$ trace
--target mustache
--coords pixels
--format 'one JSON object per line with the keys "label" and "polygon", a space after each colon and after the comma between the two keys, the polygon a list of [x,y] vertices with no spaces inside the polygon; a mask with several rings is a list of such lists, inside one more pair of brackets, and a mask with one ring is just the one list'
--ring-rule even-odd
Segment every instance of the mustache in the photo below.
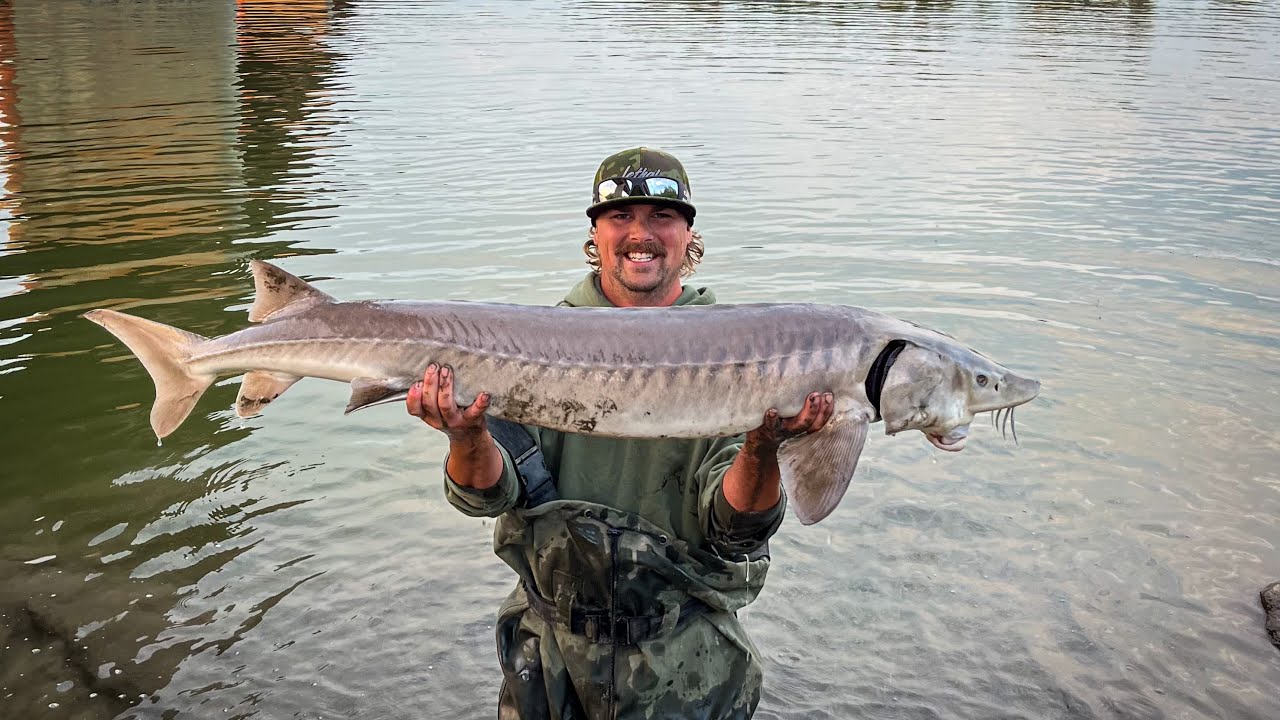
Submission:
{"label": "mustache", "polygon": [[666,256],[665,249],[661,243],[653,242],[641,242],[639,243],[629,243],[619,247],[618,253],[622,255],[630,253],[647,253],[655,256]]}

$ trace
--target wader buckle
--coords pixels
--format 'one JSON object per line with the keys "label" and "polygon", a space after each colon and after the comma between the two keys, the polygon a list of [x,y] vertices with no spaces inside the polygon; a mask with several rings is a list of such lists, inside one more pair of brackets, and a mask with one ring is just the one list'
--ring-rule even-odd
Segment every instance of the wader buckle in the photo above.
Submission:
{"label": "wader buckle", "polygon": [[[548,623],[567,627],[572,632],[583,637],[593,643],[608,643],[618,645],[632,645],[659,635],[663,628],[664,616],[619,616],[612,623],[608,611],[573,609],[569,614],[569,623],[564,623],[555,605],[526,584],[522,585],[531,610]],[[693,616],[712,609],[702,601],[691,597],[680,607],[676,623],[677,627]]]}
{"label": "wader buckle", "polygon": [[632,645],[653,636],[661,626],[662,618],[649,616],[629,616],[617,617],[615,622],[611,623],[607,613],[584,613],[575,613],[574,621],[581,620],[572,624],[571,630],[583,636],[592,643],[606,643],[622,645]]}

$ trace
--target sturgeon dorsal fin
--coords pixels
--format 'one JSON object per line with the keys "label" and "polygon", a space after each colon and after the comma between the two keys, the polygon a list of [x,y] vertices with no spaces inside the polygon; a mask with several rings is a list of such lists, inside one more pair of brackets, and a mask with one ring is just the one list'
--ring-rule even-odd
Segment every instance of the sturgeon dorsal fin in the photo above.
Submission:
{"label": "sturgeon dorsal fin", "polygon": [[337,302],[334,298],[314,287],[305,281],[269,263],[259,260],[251,260],[251,266],[255,288],[255,298],[249,313],[249,321],[254,322],[262,322],[276,317],[305,309],[319,303]]}
{"label": "sturgeon dorsal fin", "polygon": [[789,503],[802,524],[808,525],[818,522],[831,513],[843,497],[853,476],[868,433],[868,423],[864,416],[855,411],[834,414],[819,432],[785,441],[777,452],[781,477]]}

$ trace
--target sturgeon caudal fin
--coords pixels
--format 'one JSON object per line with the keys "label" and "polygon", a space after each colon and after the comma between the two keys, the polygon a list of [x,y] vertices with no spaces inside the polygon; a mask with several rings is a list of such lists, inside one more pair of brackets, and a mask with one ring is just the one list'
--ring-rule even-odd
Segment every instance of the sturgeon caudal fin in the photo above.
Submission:
{"label": "sturgeon caudal fin", "polygon": [[255,288],[255,298],[249,314],[249,321],[254,322],[261,322],[302,310],[317,304],[335,302],[333,297],[315,288],[305,281],[269,263],[259,260],[251,260],[251,266]]}
{"label": "sturgeon caudal fin", "polygon": [[156,387],[156,399],[150,415],[151,426],[159,439],[173,432],[189,415],[197,400],[215,379],[214,375],[204,375],[191,372],[187,364],[191,348],[206,341],[205,337],[156,322],[110,310],[94,310],[86,313],[84,317],[102,326],[118,338],[136,355],[150,375]]}

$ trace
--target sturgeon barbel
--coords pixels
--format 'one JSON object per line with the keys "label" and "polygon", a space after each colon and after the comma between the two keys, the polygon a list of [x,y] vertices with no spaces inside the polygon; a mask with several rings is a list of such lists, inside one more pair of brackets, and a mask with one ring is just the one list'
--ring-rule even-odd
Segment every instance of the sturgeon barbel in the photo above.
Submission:
{"label": "sturgeon barbel", "polygon": [[347,411],[403,399],[431,362],[454,369],[455,402],[466,407],[481,391],[491,394],[488,415],[567,432],[623,438],[700,438],[735,435],[757,427],[771,406],[784,418],[799,413],[808,392],[833,392],[834,413],[821,431],[785,441],[777,455],[790,503],[803,524],[818,522],[835,508],[850,482],[872,422],[883,419],[888,435],[916,428],[941,450],[961,450],[974,414],[1009,409],[1034,399],[1040,382],[1016,374],[941,333],[860,307],[809,304],[763,304],[652,308],[564,308],[464,302],[341,302],[272,264],[252,261],[256,295],[248,320],[260,324],[214,339],[112,310],[91,310],[85,316],[115,334],[140,360],[155,382],[156,400],[149,417],[158,439],[175,431],[216,377],[245,372],[235,408],[241,416],[253,415],[304,376],[350,383],[352,391]]}

